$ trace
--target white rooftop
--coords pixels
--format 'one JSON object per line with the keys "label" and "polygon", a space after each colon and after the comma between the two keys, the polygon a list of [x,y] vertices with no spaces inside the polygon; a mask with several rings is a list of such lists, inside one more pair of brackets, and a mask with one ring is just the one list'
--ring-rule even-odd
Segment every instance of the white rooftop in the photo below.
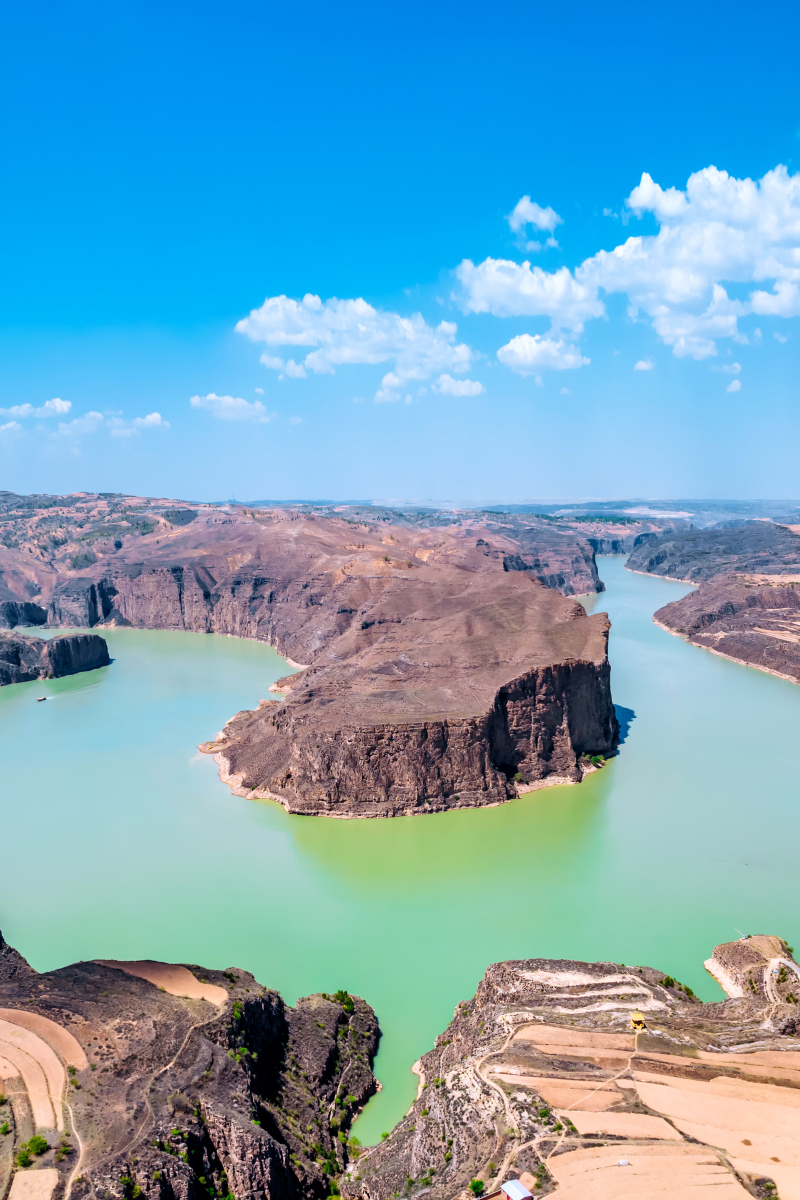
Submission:
{"label": "white rooftop", "polygon": [[501,1185],[501,1189],[509,1198],[509,1200],[532,1200],[532,1195],[517,1178],[505,1182]]}

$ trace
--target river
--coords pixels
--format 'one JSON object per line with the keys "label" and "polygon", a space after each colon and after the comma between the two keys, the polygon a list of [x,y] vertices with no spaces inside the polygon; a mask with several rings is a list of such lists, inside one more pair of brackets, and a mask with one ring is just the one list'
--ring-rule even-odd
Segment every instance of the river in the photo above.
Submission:
{"label": "river", "polygon": [[536,956],[646,963],[670,972],[708,1000],[722,995],[701,966],[715,944],[749,931],[800,939],[800,802],[796,750],[800,716],[800,687],[709,654],[653,626],[652,611],[687,592],[686,585],[625,572],[622,558],[603,558],[598,565],[609,590],[586,605],[611,614],[612,690],[627,732],[618,758],[579,786],[544,789],[498,808],[386,820],[346,821],[287,816],[278,804],[240,800],[219,782],[214,762],[194,749],[242,707],[253,707],[286,668],[284,660],[264,644],[206,635],[123,629],[104,631],[114,663],[92,674],[0,689],[3,746],[0,928],[40,971],[88,957],[148,958],[247,968],[293,1003],[300,994],[343,987],[370,1000],[384,1034],[376,1067],[384,1089],[369,1105],[355,1132],[368,1144],[402,1115],[416,1091],[410,1066],[447,1024],[458,1001],[473,994],[488,962]]}

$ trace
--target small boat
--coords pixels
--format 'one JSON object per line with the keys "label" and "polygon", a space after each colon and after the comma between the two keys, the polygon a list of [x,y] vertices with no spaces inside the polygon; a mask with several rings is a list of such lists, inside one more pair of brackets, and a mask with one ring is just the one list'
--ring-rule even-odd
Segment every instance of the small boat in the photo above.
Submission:
{"label": "small boat", "polygon": [[41,702],[46,700],[48,696],[41,696],[36,698],[37,702]]}

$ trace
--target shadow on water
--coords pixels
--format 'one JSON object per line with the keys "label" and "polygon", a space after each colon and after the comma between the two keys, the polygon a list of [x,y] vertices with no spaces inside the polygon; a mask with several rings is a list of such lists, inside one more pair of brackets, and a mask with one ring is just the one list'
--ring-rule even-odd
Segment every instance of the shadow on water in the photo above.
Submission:
{"label": "shadow on water", "polygon": [[615,711],[619,725],[620,734],[619,739],[619,745],[624,744],[627,739],[632,722],[636,719],[636,714],[632,709],[619,705],[614,705]]}

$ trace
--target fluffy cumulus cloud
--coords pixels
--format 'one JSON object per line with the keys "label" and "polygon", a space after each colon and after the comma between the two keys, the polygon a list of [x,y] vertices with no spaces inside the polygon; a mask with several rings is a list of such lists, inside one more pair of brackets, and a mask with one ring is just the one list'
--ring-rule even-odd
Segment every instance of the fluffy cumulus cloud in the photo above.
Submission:
{"label": "fluffy cumulus cloud", "polygon": [[[286,377],[302,378],[310,374],[333,374],[337,367],[355,364],[392,364],[375,399],[395,399],[392,393],[412,380],[425,380],[444,371],[457,373],[467,372],[474,357],[469,346],[456,340],[457,326],[444,320],[436,326],[429,325],[419,313],[407,317],[377,309],[362,299],[331,299],[324,302],[318,296],[307,294],[300,302],[282,295],[267,298],[262,306],[237,323],[236,329],[255,342],[265,343],[269,350],[262,355],[262,364]],[[300,347],[308,351],[299,362],[300,355],[285,358],[275,353],[277,347]]]}
{"label": "fluffy cumulus cloud", "polygon": [[742,385],[740,379],[735,379],[726,387],[726,392],[731,393],[737,392],[741,390]]}
{"label": "fluffy cumulus cloud", "polygon": [[456,379],[445,373],[440,376],[436,382],[432,385],[432,389],[440,393],[459,397],[476,396],[484,392],[485,388],[480,382],[467,379]]}
{"label": "fluffy cumulus cloud", "polygon": [[478,265],[465,259],[455,271],[462,290],[455,298],[467,313],[489,313],[500,317],[523,316],[545,316],[550,318],[553,332],[564,329],[576,334],[582,332],[585,320],[604,315],[604,306],[594,289],[580,282],[565,266],[552,273],[526,262],[519,264],[505,260],[488,258]]}
{"label": "fluffy cumulus cloud", "polygon": [[270,417],[264,405],[258,400],[249,403],[244,398],[210,393],[205,396],[196,395],[190,398],[190,403],[192,407],[208,411],[218,419],[230,421],[253,421],[257,423],[266,423],[270,422]]}
{"label": "fluffy cumulus cloud", "polygon": [[[599,251],[572,271],[547,272],[538,267],[490,258],[477,265],[466,259],[455,272],[462,290],[455,297],[465,312],[486,312],[501,316],[547,316],[554,334],[566,331],[576,338],[586,320],[605,315],[602,294],[626,293],[630,318],[648,320],[662,341],[672,347],[674,355],[702,359],[716,355],[718,339],[748,340],[739,327],[740,318],[753,314],[776,317],[800,316],[800,176],[779,165],[760,180],[738,179],[712,166],[691,175],[685,189],[663,188],[645,173],[626,201],[626,213],[638,217],[651,213],[661,227],[656,234],[631,237],[611,251]],[[516,221],[530,220],[529,198],[523,197]],[[731,284],[740,294],[730,295]]]}
{"label": "fluffy cumulus cloud", "polygon": [[36,418],[43,418],[68,414],[72,406],[70,401],[64,401],[59,398],[53,398],[40,407],[35,407],[29,403],[13,406],[9,408],[0,408],[0,414],[22,419],[31,417]]}
{"label": "fluffy cumulus cloud", "polygon": [[636,361],[634,367],[634,371],[649,371],[654,369],[655,364],[649,358]]}
{"label": "fluffy cumulus cloud", "polygon": [[590,363],[590,359],[582,356],[575,346],[561,338],[557,340],[537,335],[523,334],[513,338],[496,352],[498,360],[517,374],[524,375],[535,374],[545,370],[565,370],[579,368]]}

